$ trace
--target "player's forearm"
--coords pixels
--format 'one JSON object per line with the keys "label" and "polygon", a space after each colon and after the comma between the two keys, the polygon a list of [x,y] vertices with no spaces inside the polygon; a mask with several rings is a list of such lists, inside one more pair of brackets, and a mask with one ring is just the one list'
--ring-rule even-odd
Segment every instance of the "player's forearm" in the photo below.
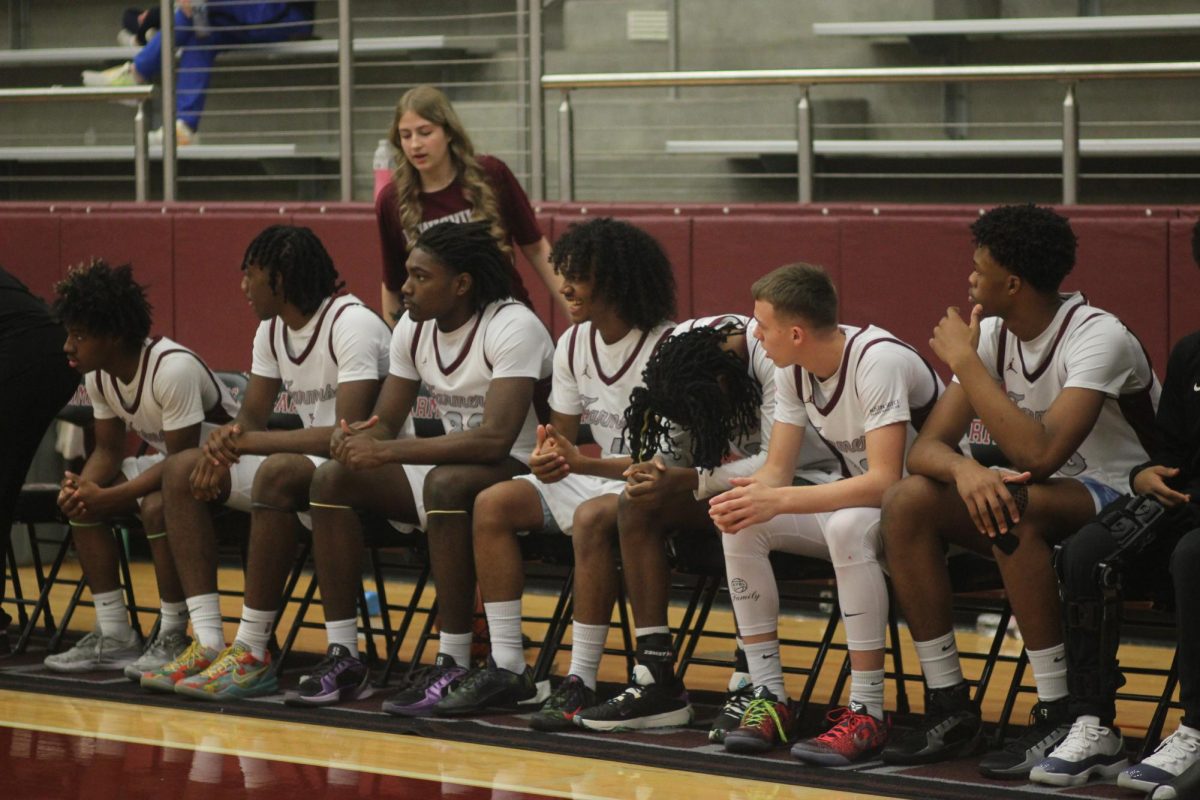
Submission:
{"label": "player's forearm", "polygon": [[100,486],[105,486],[112,482],[119,474],[124,455],[117,450],[106,448],[97,448],[92,452],[80,473],[80,479],[94,482]]}
{"label": "player's forearm", "polygon": [[239,454],[256,455],[268,455],[276,453],[292,453],[328,457],[332,432],[332,427],[323,426],[289,431],[247,431],[238,436],[235,441]]}
{"label": "player's forearm", "polygon": [[574,473],[618,480],[624,480],[624,472],[633,462],[629,456],[618,456],[607,458],[594,458],[580,455]]}
{"label": "player's forearm", "polygon": [[427,464],[457,463],[462,464],[496,464],[510,456],[515,437],[506,436],[479,428],[468,431],[451,432],[441,436],[422,438],[400,438],[382,443],[387,461],[394,463]]}
{"label": "player's forearm", "polygon": [[956,448],[942,440],[930,437],[919,437],[911,447],[907,460],[907,467],[910,474],[921,475],[945,483],[953,483],[955,468],[968,459]]}
{"label": "player's forearm", "polygon": [[[719,466],[711,470],[692,470],[697,479],[695,495],[698,500],[716,495],[733,487],[731,479],[737,477],[745,477],[760,474],[767,461],[767,454],[763,452],[753,456],[736,460]],[[768,485],[784,485],[779,483],[771,483]]]}
{"label": "player's forearm", "polygon": [[807,514],[827,512],[845,508],[861,507],[876,508],[881,506],[883,493],[894,481],[881,475],[869,473],[827,483],[807,486],[777,488],[782,500],[780,513]]}
{"label": "player's forearm", "polygon": [[1026,413],[1010,399],[1000,384],[994,381],[981,362],[976,359],[964,368],[964,374],[958,376],[971,405],[993,439],[1002,450],[1015,469],[1032,471],[1036,476],[1052,474],[1061,464],[1049,464],[1046,459],[1052,442],[1043,424],[1038,418]]}

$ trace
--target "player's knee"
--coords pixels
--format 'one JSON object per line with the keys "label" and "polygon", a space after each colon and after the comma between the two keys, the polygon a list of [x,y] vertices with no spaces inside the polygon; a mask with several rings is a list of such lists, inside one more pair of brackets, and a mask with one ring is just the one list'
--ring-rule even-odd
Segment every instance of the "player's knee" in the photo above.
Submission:
{"label": "player's knee", "polygon": [[721,533],[721,542],[726,559],[735,558],[769,558],[770,546],[767,538],[765,525],[750,525],[734,534],[727,534]]}
{"label": "player's knee", "polygon": [[145,496],[142,500],[138,514],[145,532],[151,535],[162,533],[165,529],[165,517],[163,496],[161,492],[156,491]]}
{"label": "player's knee", "polygon": [[164,493],[190,495],[190,478],[193,471],[203,456],[200,448],[193,448],[167,456],[163,464],[162,488]]}
{"label": "player's knee", "polygon": [[881,535],[890,550],[896,551],[913,538],[931,529],[922,522],[929,519],[930,512],[937,502],[937,484],[924,476],[909,476],[885,489],[881,506]]}
{"label": "player's knee", "polygon": [[1173,552],[1170,561],[1170,567],[1171,573],[1176,583],[1200,580],[1200,529],[1196,529],[1189,532],[1182,537]]}
{"label": "player's knee", "polygon": [[521,502],[518,490],[522,481],[504,481],[486,488],[476,496],[473,505],[473,531],[478,535],[485,535],[507,527],[506,522],[519,516]]}
{"label": "player's knee", "polygon": [[267,457],[255,472],[252,494],[255,503],[278,509],[297,509],[303,504],[299,501],[307,496],[313,473],[313,463],[305,456],[288,453],[276,453]]}
{"label": "player's knee", "polygon": [[632,502],[623,492],[618,498],[617,505],[617,517],[619,534],[622,539],[642,536],[650,532],[658,533],[655,521],[658,511],[647,506]]}
{"label": "player's knee", "polygon": [[348,485],[353,478],[354,472],[339,462],[330,460],[317,467],[310,481],[309,492],[310,501],[332,504],[344,504]]}
{"label": "player's knee", "polygon": [[575,553],[595,554],[610,551],[616,534],[616,504],[610,501],[615,498],[607,497],[585,501],[576,509],[573,520],[572,535]]}
{"label": "player's knee", "polygon": [[425,478],[423,489],[425,506],[428,510],[451,511],[469,511],[474,507],[475,489],[468,481],[464,481],[460,470],[453,465],[442,465],[431,470]]}
{"label": "player's knee", "polygon": [[865,514],[857,514],[852,510],[848,509],[831,516],[825,530],[825,538],[830,554],[830,559],[834,566],[846,566],[877,561],[882,547],[877,516],[872,509],[864,509]]}
{"label": "player's knee", "polygon": [[1111,532],[1103,525],[1098,522],[1091,522],[1063,542],[1060,556],[1061,564],[1061,576],[1069,592],[1076,593],[1090,594],[1094,589],[1095,566],[1114,550],[1116,543]]}

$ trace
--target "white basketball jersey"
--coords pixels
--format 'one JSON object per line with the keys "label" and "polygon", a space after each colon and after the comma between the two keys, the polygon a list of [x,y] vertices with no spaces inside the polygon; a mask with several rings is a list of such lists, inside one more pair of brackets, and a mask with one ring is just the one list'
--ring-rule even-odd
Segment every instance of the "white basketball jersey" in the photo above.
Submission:
{"label": "white basketball jersey", "polygon": [[[777,384],[776,368],[755,335],[758,324],[754,318],[735,314],[725,314],[686,321],[676,326],[673,336],[698,328],[709,327],[718,329],[731,326],[745,329],[746,344],[749,355],[747,373],[756,380],[761,388],[762,398],[759,427],[749,434],[729,443],[729,461],[756,457],[767,451],[775,416]],[[840,474],[840,464],[812,429],[806,425],[806,431],[796,465],[796,476],[814,482],[828,481],[830,474]],[[722,473],[724,468],[718,468],[715,473]]]}
{"label": "white basketball jersey", "polygon": [[271,379],[279,379],[304,427],[325,427],[337,424],[336,399],[338,384],[346,382],[382,379],[388,372],[388,344],[391,333],[382,319],[351,294],[328,297],[301,330],[292,331],[278,316],[259,325],[254,342],[252,373]]}
{"label": "white basketball jersey", "polygon": [[[435,323],[414,322],[406,312],[392,334],[390,372],[397,377],[424,382],[447,433],[477,428],[482,424],[488,389],[493,380],[505,378],[531,378],[539,382],[549,378],[552,364],[553,345],[544,325],[528,307],[512,298],[491,303],[464,325],[451,332],[441,331]],[[527,411],[522,428],[510,451],[513,457],[527,464],[536,443],[537,416],[532,405]]]}
{"label": "white basketball jersey", "polygon": [[1021,342],[998,317],[982,320],[978,354],[994,378],[1001,382],[1009,398],[1028,414],[1041,418],[1065,388],[1078,387],[1102,392],[1106,398],[1094,426],[1075,453],[1054,473],[1054,477],[1091,478],[1126,493],[1130,469],[1146,460],[1161,388],[1151,367],[1148,356],[1135,336],[1114,315],[1088,305],[1085,297],[1079,292],[1063,296],[1063,302],[1049,326],[1031,342]]}
{"label": "white basketball jersey", "polygon": [[145,340],[137,371],[129,384],[122,383],[112,374],[99,370],[87,373],[85,382],[96,419],[119,418],[146,443],[165,455],[165,432],[182,429],[202,422],[221,424],[230,420],[237,414],[238,405],[227,388],[194,352],[165,337]]}
{"label": "white basketball jersey", "polygon": [[622,339],[607,345],[589,321],[571,327],[559,338],[554,357],[554,371],[550,405],[552,409],[565,415],[579,416],[581,424],[589,425],[595,442],[599,445],[602,458],[626,454],[624,413],[628,406],[633,387],[642,385],[644,366],[659,343],[669,335],[676,325],[672,322],[663,322],[649,330],[634,328]]}
{"label": "white basketball jersey", "polygon": [[846,340],[841,365],[834,374],[822,381],[799,366],[777,371],[778,388],[777,418],[796,425],[807,421],[812,431],[838,459],[843,477],[864,474],[868,469],[865,435],[870,431],[898,422],[909,422],[905,453],[942,392],[943,383],[932,368],[914,349],[885,330],[874,326],[860,328],[842,325]]}

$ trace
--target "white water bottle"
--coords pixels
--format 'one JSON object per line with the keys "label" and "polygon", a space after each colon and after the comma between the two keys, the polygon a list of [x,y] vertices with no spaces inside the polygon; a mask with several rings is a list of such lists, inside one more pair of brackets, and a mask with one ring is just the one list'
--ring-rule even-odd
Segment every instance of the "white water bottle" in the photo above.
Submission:
{"label": "white water bottle", "polygon": [[373,156],[374,189],[373,197],[377,197],[382,189],[391,181],[395,163],[395,150],[391,143],[388,139],[380,139]]}

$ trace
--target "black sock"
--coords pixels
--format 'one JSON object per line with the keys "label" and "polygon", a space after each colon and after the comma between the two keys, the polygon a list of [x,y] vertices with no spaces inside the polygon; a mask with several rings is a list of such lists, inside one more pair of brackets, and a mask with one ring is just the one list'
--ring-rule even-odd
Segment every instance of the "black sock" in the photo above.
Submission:
{"label": "black sock", "polygon": [[737,647],[735,651],[735,672],[749,673],[750,672],[745,651],[742,647]]}
{"label": "black sock", "polygon": [[637,637],[637,662],[648,669],[657,684],[664,685],[674,683],[674,666],[675,656],[672,646],[670,634],[656,633]]}

